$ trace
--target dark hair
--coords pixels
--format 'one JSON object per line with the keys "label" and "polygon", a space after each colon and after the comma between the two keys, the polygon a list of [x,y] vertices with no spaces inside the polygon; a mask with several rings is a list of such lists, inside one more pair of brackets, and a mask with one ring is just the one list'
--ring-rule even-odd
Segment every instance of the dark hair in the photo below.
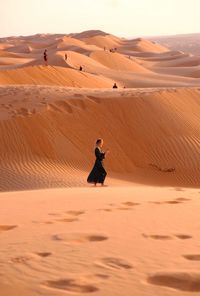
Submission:
{"label": "dark hair", "polygon": [[98,140],[97,138],[96,145],[97,145],[101,143],[102,141],[103,140],[99,138]]}

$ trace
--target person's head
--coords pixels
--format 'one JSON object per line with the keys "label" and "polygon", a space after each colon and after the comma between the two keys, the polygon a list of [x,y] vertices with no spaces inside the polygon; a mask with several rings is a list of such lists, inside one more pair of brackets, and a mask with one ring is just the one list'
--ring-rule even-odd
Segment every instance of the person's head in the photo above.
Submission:
{"label": "person's head", "polygon": [[98,147],[102,147],[103,145],[103,139],[99,138],[98,140],[97,138],[96,145]]}

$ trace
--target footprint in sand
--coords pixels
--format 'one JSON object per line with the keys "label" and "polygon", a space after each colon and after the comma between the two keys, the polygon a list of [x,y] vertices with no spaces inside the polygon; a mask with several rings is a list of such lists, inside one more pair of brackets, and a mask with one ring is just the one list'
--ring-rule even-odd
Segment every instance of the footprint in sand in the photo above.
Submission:
{"label": "footprint in sand", "polygon": [[200,261],[200,254],[190,254],[186,255],[183,255],[184,258],[191,261]]}
{"label": "footprint in sand", "polygon": [[154,201],[156,202],[151,201],[150,203],[162,205],[160,204],[180,204],[186,201],[190,201],[190,199],[186,198],[179,197],[181,198],[177,198],[174,200],[172,200],[161,202]]}
{"label": "footprint in sand", "polygon": [[154,204],[161,205],[163,203],[161,202],[153,201],[149,201],[149,203]]}
{"label": "footprint in sand", "polygon": [[133,202],[127,201],[128,202],[123,202],[122,204],[127,206],[131,206],[129,207],[140,205],[140,203]]}
{"label": "footprint in sand", "polygon": [[48,215],[53,216],[60,216],[62,214],[53,212],[52,213],[48,213]]}
{"label": "footprint in sand", "polygon": [[25,264],[29,261],[31,260],[35,260],[39,258],[44,258],[48,257],[52,255],[52,253],[48,252],[37,252],[35,253],[34,253],[27,255],[20,256],[12,258],[9,261],[10,263]]}
{"label": "footprint in sand", "polygon": [[178,204],[182,203],[182,201],[176,200],[172,200],[170,201],[164,201],[163,204]]}
{"label": "footprint in sand", "polygon": [[70,215],[75,216],[83,215],[85,212],[86,211],[77,211],[73,210],[75,211],[72,210],[64,212]]}
{"label": "footprint in sand", "polygon": [[34,258],[30,256],[19,256],[17,257],[12,258],[8,261],[11,263],[13,263],[26,264],[26,262]]}
{"label": "footprint in sand", "polygon": [[[155,234],[151,235],[148,235],[144,233],[141,235],[145,238],[149,238],[157,240],[171,240],[174,239],[170,236],[168,235],[159,235]],[[185,234],[175,234],[174,236],[179,239],[184,240],[193,238],[192,237],[192,236]]]}
{"label": "footprint in sand", "polygon": [[172,240],[172,237],[167,235],[148,235],[143,233],[142,236],[146,238],[149,238],[157,240]]}
{"label": "footprint in sand", "polygon": [[[68,213],[67,217],[63,217],[63,218],[56,219],[52,221],[49,220],[40,222],[38,221],[32,221],[32,223],[37,223],[50,224],[54,224],[56,222],[61,222],[68,223],[78,221],[80,220],[76,217],[84,213],[84,211],[69,211],[66,213]],[[59,213],[48,213],[48,215],[58,217],[62,215]]]}
{"label": "footprint in sand", "polygon": [[96,209],[99,211],[111,212],[112,210],[113,209],[106,208],[102,209],[104,208],[100,209]]}
{"label": "footprint in sand", "polygon": [[108,268],[111,269],[132,269],[133,267],[130,263],[125,260],[120,258],[111,257],[108,257],[101,259],[101,261],[96,263],[98,265],[102,267]]}
{"label": "footprint in sand", "polygon": [[98,234],[77,233],[67,233],[65,234],[57,234],[52,236],[52,238],[53,240],[62,241],[68,244],[78,244],[90,242],[100,242],[108,239],[108,237],[104,235]]}
{"label": "footprint in sand", "polygon": [[66,223],[78,221],[80,220],[76,218],[60,218],[62,219],[57,219],[54,221],[62,222],[66,222]]}
{"label": "footprint in sand", "polygon": [[178,201],[182,201],[182,202],[186,201],[190,201],[192,199],[186,198],[181,197],[176,199]]}
{"label": "footprint in sand", "polygon": [[148,277],[147,282],[154,285],[162,286],[176,289],[177,290],[188,292],[200,292],[200,273],[196,272],[180,272],[174,271],[176,272],[160,272],[156,273],[153,275]]}
{"label": "footprint in sand", "polygon": [[125,211],[130,210],[134,210],[130,207],[119,207],[116,209]]}
{"label": "footprint in sand", "polygon": [[46,281],[46,282],[42,284],[46,286],[46,287],[55,289],[62,290],[69,292],[82,293],[89,293],[96,292],[99,290],[97,286],[95,284],[88,282],[85,280],[74,278],[63,278],[65,279],[52,280]]}
{"label": "footprint in sand", "polygon": [[193,237],[191,235],[183,234],[176,234],[173,236],[178,237],[176,238],[183,240],[190,239]]}
{"label": "footprint in sand", "polygon": [[50,252],[37,252],[34,254],[38,255],[38,256],[43,258],[51,256],[53,254]]}
{"label": "footprint in sand", "polygon": [[17,227],[17,225],[0,225],[0,232],[11,230]]}

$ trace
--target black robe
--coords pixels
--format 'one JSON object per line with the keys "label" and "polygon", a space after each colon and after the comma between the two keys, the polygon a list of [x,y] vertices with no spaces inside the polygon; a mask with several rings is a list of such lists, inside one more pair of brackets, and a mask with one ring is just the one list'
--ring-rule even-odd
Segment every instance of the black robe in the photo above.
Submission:
{"label": "black robe", "polygon": [[103,184],[107,173],[104,168],[102,163],[104,158],[105,158],[105,153],[102,153],[96,146],[95,152],[96,160],[94,166],[87,179],[87,182],[90,183],[95,183],[93,184],[99,183]]}

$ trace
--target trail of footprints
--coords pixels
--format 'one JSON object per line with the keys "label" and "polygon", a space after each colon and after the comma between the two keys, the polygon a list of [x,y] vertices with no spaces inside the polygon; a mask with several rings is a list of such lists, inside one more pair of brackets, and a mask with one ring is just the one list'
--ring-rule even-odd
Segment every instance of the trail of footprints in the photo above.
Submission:
{"label": "trail of footprints", "polygon": [[[81,276],[60,278],[61,279],[48,280],[42,283],[41,282],[42,286],[53,289],[76,293],[91,293],[99,291],[99,287],[98,286],[99,282],[107,280],[110,276],[104,273],[97,273],[99,274],[90,275],[86,277]],[[71,246],[76,245],[91,243],[102,243],[110,238],[107,235],[99,233],[80,233],[66,233],[56,234],[52,235],[51,239],[55,241],[63,243]],[[96,266],[102,269],[117,271],[127,271],[132,269],[133,265],[125,260],[125,259],[113,257],[106,257],[94,262],[95,266]],[[77,217],[85,213],[84,211],[67,211],[66,213],[72,216],[72,218],[63,218],[55,219],[54,221],[64,222],[69,219],[71,219],[70,222],[77,221]],[[139,205],[138,203],[125,202],[117,209],[126,208],[126,207],[131,208],[134,206]],[[50,216],[58,217],[61,214],[57,213],[49,213]]]}
{"label": "trail of footprints", "polygon": [[[160,286],[172,288],[182,291],[193,292],[200,292],[200,272],[167,271],[169,272],[157,272],[147,277],[147,283]],[[93,293],[99,291],[99,287],[98,286],[99,282],[109,279],[109,274],[99,273],[87,276],[69,277],[51,280],[47,280],[40,284],[44,287],[75,293]],[[51,237],[53,240],[62,242],[69,245],[91,243],[100,243],[109,239],[105,234],[91,233],[65,233],[63,234],[56,234]],[[109,269],[115,271],[125,270],[130,271],[134,268],[132,264],[121,258],[111,257],[105,257],[93,263],[97,266],[104,269]],[[24,256],[20,256],[9,259],[11,264],[26,264],[29,260],[45,259],[53,255],[51,252],[37,252]],[[45,221],[44,223],[50,224],[56,222],[73,222],[78,221],[78,217],[86,212],[84,211],[66,211],[67,217],[61,218],[59,213],[49,213],[49,216],[56,217],[53,221]],[[173,240],[174,238],[182,240],[192,239],[192,236],[180,233],[171,235],[155,234],[148,234],[142,233],[143,237],[147,239],[161,240]],[[105,211],[109,212],[115,210],[129,210],[141,204],[128,201],[122,203],[116,207],[115,204],[109,204],[110,208],[98,209],[100,211]],[[157,204],[178,204],[191,200],[183,197],[173,200],[161,202],[150,202]],[[191,261],[200,261],[200,254],[185,254],[181,256],[186,260]],[[12,230],[18,226],[16,225],[0,225],[0,232]]]}
{"label": "trail of footprints", "polygon": [[175,200],[161,201],[163,202],[151,201],[150,203],[159,205],[166,204],[180,204],[191,200],[191,199],[180,197],[181,198],[176,198]]}
{"label": "trail of footprints", "polygon": [[[82,293],[90,293],[95,292],[100,290],[98,286],[99,282],[101,282],[109,279],[110,277],[109,275],[102,273],[97,273],[99,274],[89,275],[87,277],[67,278],[60,279],[47,281],[43,283],[43,285],[49,288],[57,289],[62,290],[69,292]],[[107,269],[107,268],[115,270],[128,270],[133,268],[133,266],[128,262],[123,259],[112,257],[105,257],[107,258],[102,258],[100,261],[96,262],[96,265]]]}
{"label": "trail of footprints", "polygon": [[[53,213],[48,213],[49,216],[54,217],[56,218],[52,220],[42,221],[43,222],[36,221],[32,221],[32,223],[40,223],[49,224],[53,224],[57,222],[60,222],[67,223],[79,221],[79,216],[84,214],[86,212],[82,210],[79,211],[72,210],[64,212],[64,214],[60,213],[56,213],[52,212]],[[63,215],[64,215],[64,217],[60,217]]]}
{"label": "trail of footprints", "polygon": [[104,208],[96,209],[99,211],[111,212],[115,210],[123,210],[121,211],[134,210],[132,209],[136,206],[139,206],[140,204],[140,203],[128,201],[124,202],[123,201],[120,205],[116,205],[111,203],[110,205],[109,203],[109,208]]}
{"label": "trail of footprints", "polygon": [[[200,292],[200,273],[191,271],[185,272],[187,271],[172,271],[164,272],[166,271],[157,272],[147,277],[147,283],[168,288],[172,288],[180,291],[189,292]],[[181,240],[185,240],[192,239],[192,236],[188,234],[173,234],[173,236],[168,235],[152,234],[148,235],[143,233],[143,237],[149,239],[147,238],[158,240],[172,240],[174,237]],[[185,202],[190,201],[190,199],[181,197],[176,199],[162,202],[150,202],[152,203],[161,205],[162,204],[179,204]],[[200,261],[200,254],[185,254],[181,256],[186,260],[191,261]],[[184,191],[181,189],[177,188],[176,191]]]}

